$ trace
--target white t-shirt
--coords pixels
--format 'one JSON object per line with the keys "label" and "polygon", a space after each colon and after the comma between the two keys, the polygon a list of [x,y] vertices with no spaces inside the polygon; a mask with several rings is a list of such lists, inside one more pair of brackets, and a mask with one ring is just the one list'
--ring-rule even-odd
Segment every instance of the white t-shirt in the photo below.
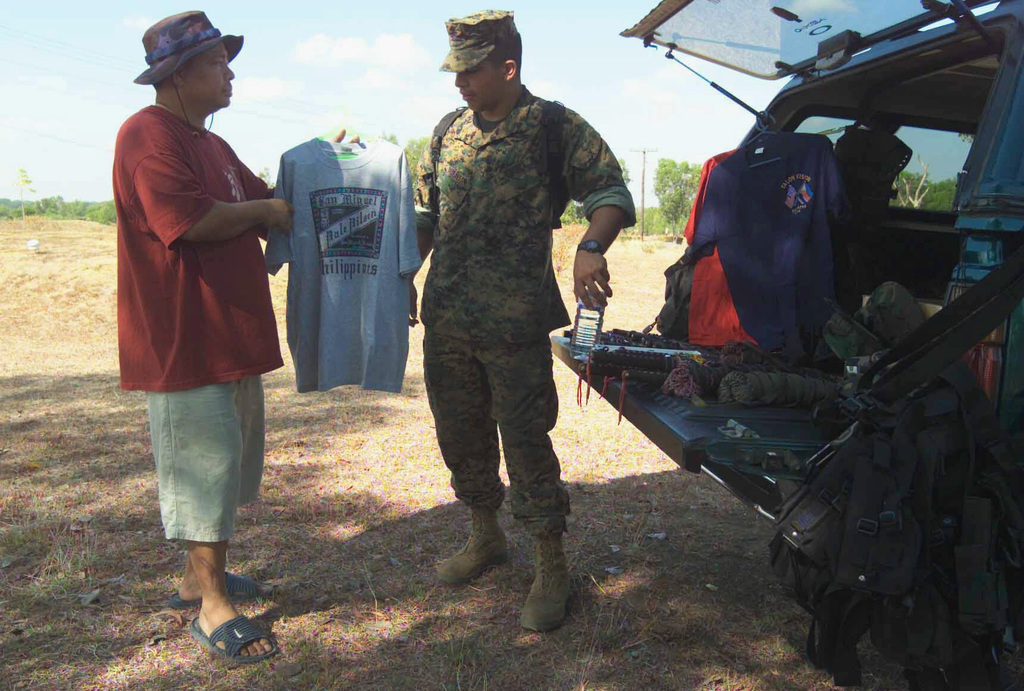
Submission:
{"label": "white t-shirt", "polygon": [[417,246],[411,181],[403,149],[386,141],[351,146],[355,158],[340,158],[347,153],[341,146],[315,138],[286,152],[281,159],[274,196],[294,204],[294,229],[289,236],[271,231],[266,250],[268,272],[275,275],[283,264],[290,263],[287,297],[287,338],[294,365],[298,392],[323,391],[342,385],[359,384],[365,389],[400,392],[408,353],[409,277],[422,265]]}

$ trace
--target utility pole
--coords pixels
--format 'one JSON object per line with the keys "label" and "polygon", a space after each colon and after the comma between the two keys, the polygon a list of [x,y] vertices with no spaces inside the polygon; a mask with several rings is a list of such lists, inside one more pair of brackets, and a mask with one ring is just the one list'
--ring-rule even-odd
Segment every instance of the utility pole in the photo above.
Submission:
{"label": "utility pole", "polygon": [[642,153],[641,193],[641,240],[643,241],[645,237],[645,196],[646,174],[646,156],[648,152],[657,152],[657,149],[650,149],[645,148],[641,149],[631,149],[632,152],[637,152]]}

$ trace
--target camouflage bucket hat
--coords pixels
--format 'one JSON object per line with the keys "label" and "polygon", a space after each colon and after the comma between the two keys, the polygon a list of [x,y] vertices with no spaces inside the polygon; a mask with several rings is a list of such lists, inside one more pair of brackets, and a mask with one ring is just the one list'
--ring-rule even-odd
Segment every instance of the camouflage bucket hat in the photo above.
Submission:
{"label": "camouflage bucket hat", "polygon": [[511,38],[518,34],[514,21],[514,13],[498,10],[486,10],[458,19],[452,19],[445,23],[449,37],[450,51],[440,68],[441,71],[460,72],[475,67],[492,52],[499,40]]}
{"label": "camouflage bucket hat", "polygon": [[866,302],[852,317],[836,312],[825,326],[823,336],[828,345],[837,356],[844,360],[855,357],[871,355],[887,347],[892,347],[925,322],[925,316],[913,295],[901,284],[892,281],[883,283],[876,288]]}
{"label": "camouflage bucket hat", "polygon": [[143,37],[143,44],[146,51],[146,63],[151,66],[135,79],[134,83],[147,85],[156,84],[170,76],[182,65],[195,56],[223,43],[227,51],[229,61],[233,60],[239,52],[245,39],[241,36],[223,35],[210,22],[203,11],[191,11],[167,17],[148,28]]}
{"label": "camouflage bucket hat", "polygon": [[909,290],[900,284],[892,281],[880,284],[872,293],[866,304],[857,312],[857,318],[864,326],[879,337],[884,344],[891,347],[904,338],[926,321],[921,308]]}

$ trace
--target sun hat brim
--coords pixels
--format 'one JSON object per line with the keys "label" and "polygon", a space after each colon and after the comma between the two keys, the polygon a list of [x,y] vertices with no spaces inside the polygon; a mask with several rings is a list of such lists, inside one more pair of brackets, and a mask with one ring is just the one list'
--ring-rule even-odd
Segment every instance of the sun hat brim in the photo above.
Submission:
{"label": "sun hat brim", "polygon": [[151,66],[137,77],[135,78],[134,83],[144,85],[157,84],[170,76],[190,59],[223,43],[228,53],[228,62],[232,61],[241,50],[244,40],[244,36],[224,35],[198,44],[183,52],[170,55]]}

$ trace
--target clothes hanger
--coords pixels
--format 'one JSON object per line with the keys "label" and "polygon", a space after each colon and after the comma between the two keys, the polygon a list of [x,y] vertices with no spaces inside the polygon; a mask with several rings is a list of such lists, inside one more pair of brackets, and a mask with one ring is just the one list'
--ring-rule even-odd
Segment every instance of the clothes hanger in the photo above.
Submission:
{"label": "clothes hanger", "polygon": [[[758,157],[765,153],[765,146],[755,146],[755,143],[760,139],[767,136],[773,136],[777,133],[769,128],[775,123],[773,116],[763,111],[757,114],[757,120],[755,126],[756,132],[753,137],[749,140],[744,148],[748,151],[748,160],[750,157],[751,147],[753,156]],[[760,159],[752,163],[748,163],[748,168],[751,169],[772,163],[780,161],[781,157],[775,156],[770,158]]]}
{"label": "clothes hanger", "polygon": [[355,152],[355,145],[362,149],[366,148],[362,142],[359,133],[353,132],[348,142],[344,142],[347,132],[347,128],[343,127],[339,131],[332,130],[317,137],[318,140],[329,145],[328,155],[338,160],[346,160],[355,158],[359,155]]}

